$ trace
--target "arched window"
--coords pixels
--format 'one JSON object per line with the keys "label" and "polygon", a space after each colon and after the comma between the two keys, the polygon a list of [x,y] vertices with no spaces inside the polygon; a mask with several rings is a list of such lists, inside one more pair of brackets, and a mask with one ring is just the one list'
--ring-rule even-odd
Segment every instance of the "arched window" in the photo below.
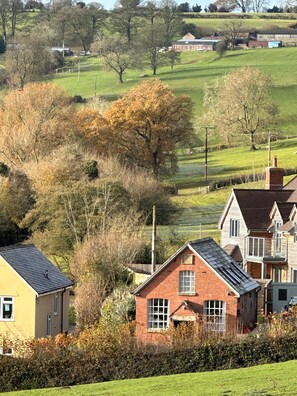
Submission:
{"label": "arched window", "polygon": [[165,329],[169,327],[169,300],[165,299],[155,298],[148,300],[148,328],[151,329]]}

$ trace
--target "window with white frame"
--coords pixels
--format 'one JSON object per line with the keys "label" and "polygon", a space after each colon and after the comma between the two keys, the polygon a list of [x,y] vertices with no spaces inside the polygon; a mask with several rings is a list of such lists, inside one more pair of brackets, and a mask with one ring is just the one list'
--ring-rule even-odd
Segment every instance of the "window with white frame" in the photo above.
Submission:
{"label": "window with white frame", "polygon": [[49,314],[47,316],[47,330],[46,334],[47,336],[51,336],[52,332],[52,316],[53,315]]}
{"label": "window with white frame", "polygon": [[154,298],[149,300],[148,301],[148,328],[151,329],[165,329],[169,327],[169,300],[165,299],[158,298]]}
{"label": "window with white frame", "polygon": [[295,283],[297,283],[297,269],[292,269],[291,281]]}
{"label": "window with white frame", "polygon": [[274,235],[275,241],[275,253],[281,252],[282,242],[282,232],[277,230],[283,225],[283,222],[281,221],[275,221],[275,231]]}
{"label": "window with white frame", "polygon": [[58,315],[58,302],[59,300],[58,295],[59,294],[55,293],[54,298],[54,314],[55,316]]}
{"label": "window with white frame", "polygon": [[206,300],[208,301],[204,301],[204,314],[206,319],[206,323],[209,330],[214,331],[220,332],[224,332],[226,327],[226,304],[224,301],[218,300]]}
{"label": "window with white frame", "polygon": [[230,219],[230,237],[239,237],[240,223],[240,221],[235,219]]}
{"label": "window with white frame", "polygon": [[193,271],[185,270],[179,272],[179,293],[191,293],[191,294],[195,292],[195,272]]}
{"label": "window with white frame", "polygon": [[13,297],[0,296],[0,320],[13,320],[14,318],[14,301]]}

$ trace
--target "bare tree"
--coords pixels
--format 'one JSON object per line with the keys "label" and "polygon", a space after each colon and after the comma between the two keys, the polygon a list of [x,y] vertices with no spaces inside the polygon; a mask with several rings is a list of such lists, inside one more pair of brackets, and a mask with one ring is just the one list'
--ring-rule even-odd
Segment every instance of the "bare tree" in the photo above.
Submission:
{"label": "bare tree", "polygon": [[130,43],[132,40],[133,34],[135,30],[136,26],[136,12],[138,7],[140,3],[140,0],[118,0],[114,9],[111,14],[111,28],[115,31],[119,33]]}
{"label": "bare tree", "polygon": [[264,127],[266,127],[275,113],[275,106],[272,106],[269,98],[269,93],[271,86],[271,78],[257,69],[246,67],[234,71],[227,75],[221,80],[216,82],[216,85],[206,87],[205,98],[205,104],[208,108],[207,118],[215,124],[221,135],[225,135],[229,139],[240,133],[248,135],[250,140],[250,146],[251,150],[255,150],[255,134]]}
{"label": "bare tree", "polygon": [[230,44],[232,49],[234,50],[241,32],[242,28],[242,21],[238,19],[229,19],[231,20],[225,22],[222,26],[222,30],[228,44]]}
{"label": "bare tree", "polygon": [[123,83],[123,76],[124,72],[128,69],[134,68],[136,64],[135,61],[135,53],[136,55],[135,47],[133,46],[124,39],[120,38],[116,38],[110,37],[96,40],[92,46],[92,51],[98,54],[101,58],[106,68],[113,71],[118,75],[118,79],[119,83]]}

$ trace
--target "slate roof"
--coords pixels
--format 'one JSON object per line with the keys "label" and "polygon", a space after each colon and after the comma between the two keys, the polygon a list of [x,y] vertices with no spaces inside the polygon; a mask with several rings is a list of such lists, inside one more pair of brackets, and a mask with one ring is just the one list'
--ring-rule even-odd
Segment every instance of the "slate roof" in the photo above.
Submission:
{"label": "slate roof", "polygon": [[277,35],[281,34],[290,35],[296,35],[297,33],[297,29],[275,29],[273,30],[259,30],[255,32],[258,34],[273,34]]}
{"label": "slate roof", "polygon": [[212,238],[205,238],[200,240],[190,241],[184,245],[172,256],[153,274],[142,284],[134,291],[134,294],[138,294],[143,288],[155,278],[184,250],[188,247],[205,261],[217,274],[221,278],[240,296],[259,287],[258,283],[239,266],[234,259],[227,254]]}
{"label": "slate roof", "polygon": [[36,292],[39,296],[43,294],[71,286],[72,282],[56,267],[32,244],[24,245],[20,244],[1,248],[0,251],[0,255]]}
{"label": "slate roof", "polygon": [[287,190],[270,190],[262,189],[264,190],[242,189],[234,189],[234,194],[236,198],[246,225],[248,229],[261,230],[268,230],[271,221],[269,215],[275,201],[276,202],[284,202],[288,201],[294,190],[285,189]]}

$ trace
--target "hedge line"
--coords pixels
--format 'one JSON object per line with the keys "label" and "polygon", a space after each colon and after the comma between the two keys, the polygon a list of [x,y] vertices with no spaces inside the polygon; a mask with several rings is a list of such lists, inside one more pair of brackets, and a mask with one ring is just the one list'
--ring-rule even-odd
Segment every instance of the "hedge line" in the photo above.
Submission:
{"label": "hedge line", "polygon": [[281,362],[297,358],[297,336],[287,336],[282,338],[268,339],[250,338],[240,342],[226,342],[180,350],[153,350],[147,347],[133,349],[129,352],[119,352],[113,356],[97,357],[86,352],[67,350],[62,350],[51,357],[35,359],[14,358],[6,356],[0,356],[0,391],[7,391],[72,385],[123,379],[135,378],[191,372],[196,372],[245,367],[259,364]]}
{"label": "hedge line", "polygon": [[[255,174],[250,174],[239,176],[229,178],[225,179],[221,179],[218,181],[212,181],[209,186],[209,191],[213,191],[220,188],[228,186],[231,186],[239,184],[261,180],[265,178],[263,173],[253,173]],[[284,174],[285,176],[297,174],[297,168],[289,168],[284,170]]]}

